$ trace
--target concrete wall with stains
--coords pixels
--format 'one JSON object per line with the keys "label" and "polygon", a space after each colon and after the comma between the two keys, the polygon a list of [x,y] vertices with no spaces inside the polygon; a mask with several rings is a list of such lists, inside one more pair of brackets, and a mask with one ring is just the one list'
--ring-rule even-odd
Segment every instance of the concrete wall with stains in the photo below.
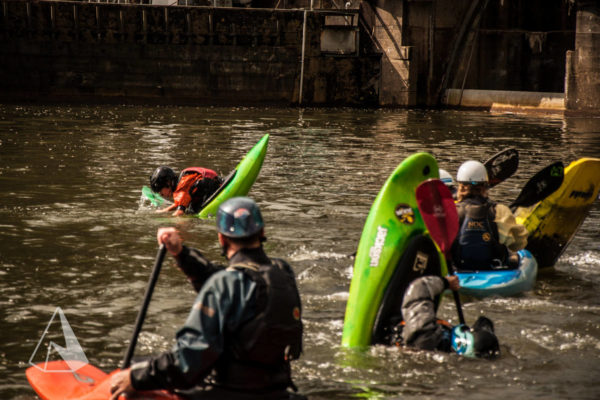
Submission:
{"label": "concrete wall with stains", "polygon": [[[300,10],[284,10],[194,7],[174,7],[57,1],[50,2],[2,0],[0,6],[0,94],[3,99],[36,99],[161,102],[183,104],[296,104],[301,100],[303,104],[360,105],[378,104],[377,85],[365,85],[379,72],[380,56],[375,53],[364,54],[357,49],[348,55],[348,44],[344,42],[338,50],[329,35],[323,43],[323,33],[340,30],[356,37],[356,47],[359,42],[357,25],[341,27],[326,23],[330,13],[306,12],[306,36],[303,60],[302,55],[304,12]],[[349,17],[357,20],[357,10],[350,12]],[[302,80],[302,100],[299,94]]]}
{"label": "concrete wall with stains", "polygon": [[576,30],[576,41],[575,50],[568,52],[567,57],[567,68],[565,82],[566,87],[565,98],[567,109],[574,114],[581,112],[592,113],[600,116],[600,3],[596,0],[583,0],[578,2]]}
{"label": "concrete wall with stains", "polygon": [[[352,0],[347,2],[324,0],[252,0],[250,8],[238,7],[230,8],[198,7],[32,0],[0,0],[0,99],[74,99],[206,104],[354,105],[367,106],[440,107],[448,91],[456,88],[460,100],[467,89],[479,94],[483,91],[520,92],[564,93],[568,109],[600,109],[598,28],[600,24],[597,0]],[[292,7],[339,8],[342,3],[347,9],[307,11]],[[206,4],[211,0],[188,0],[188,4]],[[128,0],[138,3],[151,0]]]}

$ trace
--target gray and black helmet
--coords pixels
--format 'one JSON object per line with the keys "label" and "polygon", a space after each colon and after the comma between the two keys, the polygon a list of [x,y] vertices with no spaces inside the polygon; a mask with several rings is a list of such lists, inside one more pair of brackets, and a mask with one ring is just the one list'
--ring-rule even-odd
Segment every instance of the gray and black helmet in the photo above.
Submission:
{"label": "gray and black helmet", "polygon": [[217,231],[227,237],[234,238],[245,238],[250,237],[258,233],[264,226],[264,224],[260,210],[255,201],[247,197],[234,197],[226,201],[219,206],[216,217]]}

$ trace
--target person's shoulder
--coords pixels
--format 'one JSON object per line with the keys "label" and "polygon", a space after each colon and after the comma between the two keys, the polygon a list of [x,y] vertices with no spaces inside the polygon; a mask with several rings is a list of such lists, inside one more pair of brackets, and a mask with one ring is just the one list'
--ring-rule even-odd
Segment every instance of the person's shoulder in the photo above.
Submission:
{"label": "person's shoulder", "polygon": [[495,216],[496,220],[505,221],[511,220],[514,216],[511,209],[507,206],[503,204],[499,203],[495,206]]}
{"label": "person's shoulder", "polygon": [[203,286],[203,288],[208,290],[212,289],[223,290],[230,288],[237,282],[243,281],[246,279],[245,274],[241,271],[234,269],[229,268],[225,269],[222,269],[212,274],[207,280]]}
{"label": "person's shoulder", "polygon": [[510,209],[507,205],[500,203],[494,203],[494,206],[497,212],[507,213],[506,212],[512,213]]}
{"label": "person's shoulder", "polygon": [[286,260],[279,258],[271,258],[271,261],[273,265],[284,271],[289,273],[294,274],[293,270],[291,266]]}

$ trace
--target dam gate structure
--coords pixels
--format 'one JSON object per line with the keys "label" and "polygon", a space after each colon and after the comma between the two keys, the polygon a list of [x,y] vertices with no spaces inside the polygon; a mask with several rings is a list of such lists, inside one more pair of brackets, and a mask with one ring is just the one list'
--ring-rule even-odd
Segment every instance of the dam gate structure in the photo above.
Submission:
{"label": "dam gate structure", "polygon": [[393,0],[84,0],[72,1],[32,0],[0,0],[0,101],[44,101],[131,102],[167,104],[396,107],[457,107],[574,113],[598,113],[600,109],[600,11],[596,1],[584,0]]}

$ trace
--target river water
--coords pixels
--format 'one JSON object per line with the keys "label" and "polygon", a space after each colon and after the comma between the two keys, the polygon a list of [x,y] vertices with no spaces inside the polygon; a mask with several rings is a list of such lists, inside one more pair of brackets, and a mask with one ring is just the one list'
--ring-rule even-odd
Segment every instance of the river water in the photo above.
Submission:
{"label": "river water", "polygon": [[[490,191],[493,198],[507,203],[514,199],[528,178],[544,166],[559,160],[567,162],[583,157],[600,157],[600,118],[556,118],[491,114],[487,112],[331,109],[180,108],[176,107],[0,105],[0,399],[36,399],[24,375],[29,360],[44,361],[46,349],[33,353],[47,325],[50,332],[61,327],[49,322],[57,307],[61,307],[90,362],[108,372],[119,365],[126,348],[156,254],[155,232],[159,226],[179,226],[189,244],[203,250],[210,259],[221,260],[213,220],[159,218],[140,202],[140,190],[157,164],[166,164],[178,169],[188,166],[206,166],[226,175],[264,133],[271,133],[268,153],[259,177],[250,193],[261,206],[267,225],[267,253],[289,260],[296,271],[304,307],[305,353],[292,367],[299,390],[313,399],[371,398],[375,399],[424,398],[600,398],[600,206],[598,201],[556,267],[541,271],[534,290],[516,298],[462,299],[468,324],[483,313],[495,322],[503,356],[495,361],[474,360],[446,354],[409,352],[378,346],[361,353],[340,348],[342,326],[355,251],[368,210],[386,178],[404,158],[420,150],[434,154],[442,167],[454,173],[465,159],[485,160],[501,149],[516,147],[521,154],[518,173]],[[165,261],[137,348],[137,355],[157,353],[169,347],[194,298],[193,291],[171,260]],[[440,315],[456,323],[456,312],[451,297],[446,297]]]}

